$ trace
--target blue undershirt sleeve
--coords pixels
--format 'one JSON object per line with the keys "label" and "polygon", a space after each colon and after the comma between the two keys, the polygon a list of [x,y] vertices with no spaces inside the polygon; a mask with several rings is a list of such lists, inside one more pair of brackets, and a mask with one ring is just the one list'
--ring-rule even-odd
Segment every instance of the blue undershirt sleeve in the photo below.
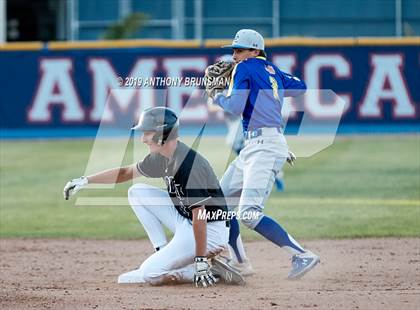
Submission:
{"label": "blue undershirt sleeve", "polygon": [[250,86],[250,82],[248,70],[244,64],[237,64],[232,74],[232,79],[230,83],[228,92],[227,96],[219,94],[215,99],[215,103],[222,107],[226,111],[232,114],[237,115],[241,115],[245,107],[249,93]]}

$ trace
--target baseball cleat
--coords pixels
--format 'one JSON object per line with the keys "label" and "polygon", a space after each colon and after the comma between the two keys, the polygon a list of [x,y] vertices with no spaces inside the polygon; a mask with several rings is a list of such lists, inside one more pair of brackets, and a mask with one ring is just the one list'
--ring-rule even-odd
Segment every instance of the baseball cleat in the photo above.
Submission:
{"label": "baseball cleat", "polygon": [[219,258],[213,258],[211,261],[212,267],[211,265],[211,270],[214,276],[222,279],[226,284],[237,285],[245,285],[245,281],[241,274],[240,275],[239,271],[232,267],[230,265],[223,261]]}
{"label": "baseball cleat", "polygon": [[242,263],[236,262],[231,259],[227,261],[227,264],[237,270],[244,277],[253,275],[255,272],[249,260],[244,260]]}
{"label": "baseball cleat", "polygon": [[292,258],[292,269],[288,275],[288,279],[298,279],[300,278],[316,266],[320,261],[319,257],[311,252],[310,251],[306,251],[306,252],[299,254],[294,255]]}
{"label": "baseball cleat", "polygon": [[254,274],[255,274],[255,272],[249,260],[248,259],[244,259],[242,263],[237,262],[232,259],[225,256],[219,255],[218,258],[220,260],[226,264],[233,268],[237,271],[244,277],[250,276]]}
{"label": "baseball cleat", "polygon": [[118,278],[118,284],[125,284],[142,283],[146,283],[143,278],[140,274],[140,270],[138,269],[121,274]]}

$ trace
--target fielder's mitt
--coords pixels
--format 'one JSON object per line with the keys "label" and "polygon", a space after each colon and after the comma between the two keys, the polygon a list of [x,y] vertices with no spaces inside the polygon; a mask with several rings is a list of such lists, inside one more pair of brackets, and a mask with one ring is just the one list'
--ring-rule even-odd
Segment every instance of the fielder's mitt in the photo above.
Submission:
{"label": "fielder's mitt", "polygon": [[222,92],[227,86],[229,82],[231,73],[232,73],[234,66],[233,62],[219,61],[214,64],[207,67],[205,71],[205,78],[206,92],[209,98],[213,99],[218,92]]}

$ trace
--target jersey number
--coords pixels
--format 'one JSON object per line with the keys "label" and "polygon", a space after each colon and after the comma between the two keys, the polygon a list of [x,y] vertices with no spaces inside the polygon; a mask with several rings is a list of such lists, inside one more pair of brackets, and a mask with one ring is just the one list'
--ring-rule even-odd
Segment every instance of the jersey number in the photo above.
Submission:
{"label": "jersey number", "polygon": [[276,100],[280,101],[278,90],[278,84],[276,80],[271,75],[269,78],[271,86],[273,90],[273,95]]}

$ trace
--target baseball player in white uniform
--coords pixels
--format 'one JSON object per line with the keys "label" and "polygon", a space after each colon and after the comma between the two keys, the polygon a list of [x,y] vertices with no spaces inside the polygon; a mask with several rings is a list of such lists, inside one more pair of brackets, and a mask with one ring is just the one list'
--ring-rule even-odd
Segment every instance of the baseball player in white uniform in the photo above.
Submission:
{"label": "baseball player in white uniform", "polygon": [[[245,139],[244,147],[237,158],[230,164],[221,181],[222,190],[227,198],[238,197],[238,216],[243,224],[289,252],[292,259],[292,269],[288,275],[288,279],[296,279],[302,276],[314,267],[319,261],[319,257],[311,252],[305,249],[294,239],[274,220],[263,213],[264,205],[271,192],[276,174],[281,170],[289,155],[287,142],[283,134],[284,128],[281,112],[284,96],[298,96],[306,91],[306,84],[298,78],[281,71],[272,63],[267,61],[264,49],[264,38],[257,32],[250,29],[243,29],[238,31],[231,45],[225,46],[233,49],[233,58],[236,64],[231,76],[231,80],[227,95],[219,92],[214,98],[214,102],[228,112],[242,117],[243,132]],[[229,243],[233,266],[247,270],[249,266],[239,233],[239,226],[232,220]],[[235,203],[228,203],[230,208],[236,207]]]}
{"label": "baseball player in white uniform", "polygon": [[[178,118],[172,110],[164,107],[148,108],[143,112],[137,125],[133,129],[143,131],[142,142],[148,146],[150,153],[142,160],[130,166],[111,169],[86,177],[75,179],[67,183],[64,189],[64,197],[67,199],[89,183],[118,183],[128,181],[141,176],[152,178],[163,178],[167,187],[167,191],[142,183],[135,184],[128,191],[129,202],[136,216],[143,226],[156,252],[145,260],[139,268],[122,274],[118,278],[118,283],[148,283],[154,285],[194,282],[196,286],[208,287],[214,285],[219,278],[229,284],[244,284],[243,276],[216,257],[208,259],[224,249],[228,241],[229,224],[226,203],[215,173],[207,161],[201,155],[178,140]],[[164,228],[168,228],[174,235],[168,243]]]}

